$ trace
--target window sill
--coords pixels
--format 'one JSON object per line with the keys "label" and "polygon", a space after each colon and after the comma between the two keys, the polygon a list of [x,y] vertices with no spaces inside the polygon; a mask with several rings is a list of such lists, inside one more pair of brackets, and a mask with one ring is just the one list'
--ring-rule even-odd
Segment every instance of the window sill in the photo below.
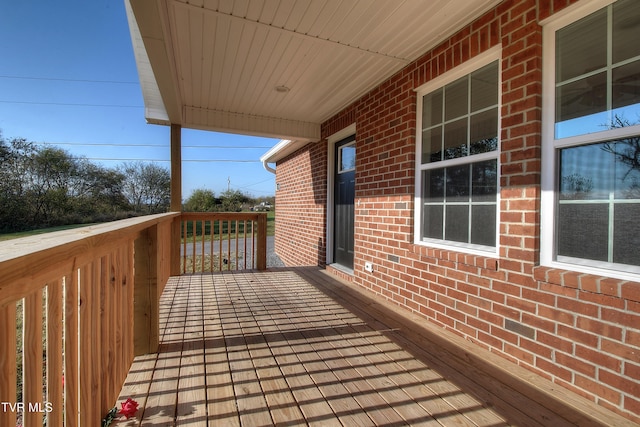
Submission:
{"label": "window sill", "polygon": [[487,255],[469,253],[465,253],[455,250],[434,247],[425,245],[424,243],[414,243],[414,253],[439,260],[454,262],[460,264],[498,272],[499,266],[498,258]]}

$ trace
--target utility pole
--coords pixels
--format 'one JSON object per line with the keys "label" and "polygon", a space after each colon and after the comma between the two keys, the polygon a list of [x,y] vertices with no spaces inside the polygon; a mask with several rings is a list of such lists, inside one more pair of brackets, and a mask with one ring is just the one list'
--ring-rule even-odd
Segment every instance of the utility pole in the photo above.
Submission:
{"label": "utility pole", "polygon": [[227,192],[231,191],[230,190],[230,175],[228,178],[228,187]]}

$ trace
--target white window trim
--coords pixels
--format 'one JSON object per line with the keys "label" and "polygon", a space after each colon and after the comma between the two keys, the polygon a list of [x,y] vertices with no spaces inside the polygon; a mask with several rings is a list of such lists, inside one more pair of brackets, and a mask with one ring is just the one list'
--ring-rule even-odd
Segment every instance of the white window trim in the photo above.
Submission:
{"label": "white window trim", "polygon": [[627,280],[640,281],[640,267],[616,265],[615,268],[593,267],[594,261],[577,259],[570,262],[557,261],[555,236],[556,220],[555,214],[557,191],[558,158],[557,153],[559,149],[569,147],[639,135],[639,126],[616,129],[555,140],[555,32],[570,24],[615,2],[617,0],[594,0],[578,2],[560,13],[542,21],[543,29],[543,69],[542,142],[541,215],[540,236],[541,240],[540,263],[543,266]]}
{"label": "white window trim", "polygon": [[[494,258],[499,258],[500,182],[499,176],[500,166],[501,101],[502,97],[501,84],[501,59],[502,46],[498,45],[448,72],[434,79],[415,89],[417,96],[416,147],[415,170],[414,220],[414,244],[422,246],[455,251]],[[488,250],[484,247],[467,243],[431,240],[425,240],[421,239],[422,215],[422,176],[423,166],[421,161],[422,157],[422,100],[423,96],[438,89],[491,63],[499,60],[498,69],[498,147],[496,151],[474,155],[447,161],[446,168],[458,164],[467,164],[496,158],[497,163],[498,177],[496,184],[496,245],[494,250]]]}

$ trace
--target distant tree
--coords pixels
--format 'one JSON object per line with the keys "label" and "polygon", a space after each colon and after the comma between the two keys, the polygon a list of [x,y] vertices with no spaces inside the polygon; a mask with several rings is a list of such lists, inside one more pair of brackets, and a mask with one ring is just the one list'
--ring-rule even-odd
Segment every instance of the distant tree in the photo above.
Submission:
{"label": "distant tree", "polygon": [[221,205],[221,210],[227,212],[240,212],[243,206],[251,202],[251,198],[238,190],[226,190],[220,195]]}
{"label": "distant tree", "polygon": [[213,191],[206,189],[195,189],[186,201],[184,205],[184,210],[190,212],[209,212],[216,211],[221,204],[221,201],[215,197],[215,193]]}
{"label": "distant tree", "polygon": [[78,158],[58,147],[37,145],[22,138],[5,139],[0,131],[0,233],[65,224],[108,221],[130,215],[134,207],[138,213],[153,213],[167,211],[170,198],[170,175],[168,170],[154,164],[136,163],[124,165],[120,168],[112,169],[94,164],[83,158]]}
{"label": "distant tree", "polygon": [[18,138],[10,141],[0,139],[0,230],[13,231],[57,225],[111,220],[119,215],[119,211],[130,210],[129,206],[121,191],[123,176],[109,169],[95,165],[82,158],[78,159],[65,150],[56,147],[38,146],[23,139]]}
{"label": "distant tree", "polygon": [[17,138],[7,141],[0,135],[0,230],[7,231],[17,231],[30,226],[29,218],[31,217],[26,200],[26,177],[28,173],[28,160],[36,151],[35,145],[21,138]]}
{"label": "distant tree", "polygon": [[28,160],[28,172],[25,176],[28,188],[26,201],[30,206],[33,223],[46,226],[62,224],[66,222],[64,218],[73,211],[73,187],[77,187],[82,179],[82,167],[79,161],[75,160],[69,153],[62,149],[55,147],[39,148]]}
{"label": "distant tree", "polygon": [[80,214],[95,217],[98,219],[103,218],[116,217],[125,212],[132,210],[131,206],[123,193],[123,187],[125,179],[124,175],[120,172],[116,170],[107,168],[85,161],[82,165],[82,180],[78,182],[74,189],[74,195],[75,211]]}
{"label": "distant tree", "polygon": [[167,169],[162,167],[155,163],[139,162],[122,163],[124,164],[117,170],[124,175],[123,192],[128,201],[136,212],[148,214],[166,212],[170,205],[170,173]]}

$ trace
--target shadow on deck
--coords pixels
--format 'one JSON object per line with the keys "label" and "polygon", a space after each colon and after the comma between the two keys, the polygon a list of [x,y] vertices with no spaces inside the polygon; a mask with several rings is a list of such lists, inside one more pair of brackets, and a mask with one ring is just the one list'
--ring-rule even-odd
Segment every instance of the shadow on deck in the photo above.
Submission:
{"label": "shadow on deck", "polygon": [[571,422],[468,364],[457,355],[448,353],[415,323],[381,300],[368,297],[317,268],[298,268],[253,272],[219,273],[171,277],[161,300],[161,335],[159,353],[136,358],[120,396],[122,401],[131,396],[141,404],[136,418],[120,425],[194,426],[199,425],[251,426],[286,425],[402,426],[406,425],[477,426],[550,426],[575,425],[575,419]]}

